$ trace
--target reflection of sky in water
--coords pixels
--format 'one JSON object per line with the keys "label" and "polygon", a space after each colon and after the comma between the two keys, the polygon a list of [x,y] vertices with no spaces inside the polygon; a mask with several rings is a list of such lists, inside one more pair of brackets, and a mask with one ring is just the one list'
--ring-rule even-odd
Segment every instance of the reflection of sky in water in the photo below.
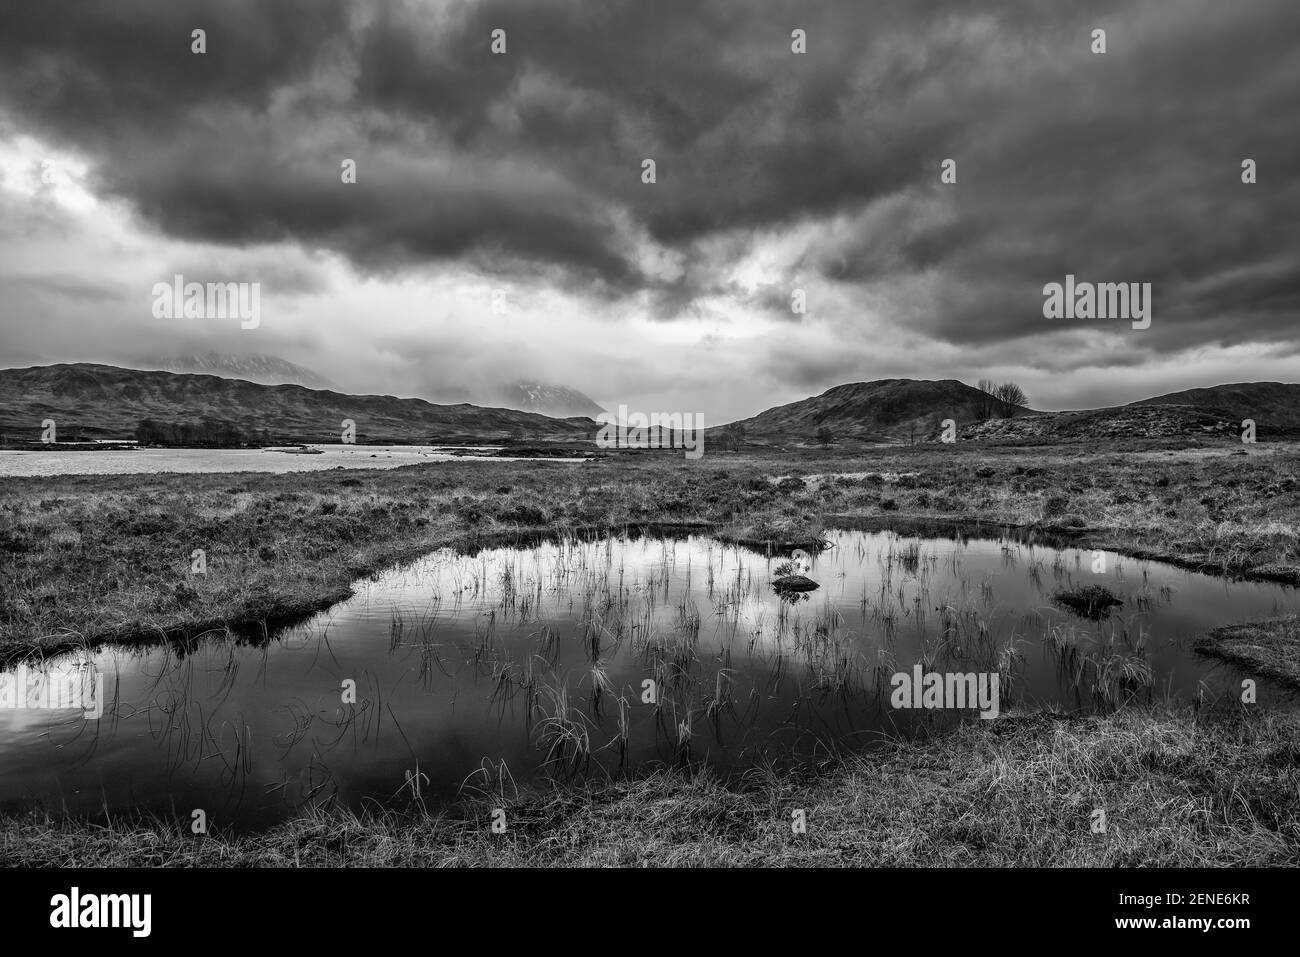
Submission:
{"label": "reflection of sky in water", "polygon": [[[1094,686],[1106,684],[1112,701],[1221,696],[1239,687],[1234,671],[1191,654],[1188,639],[1210,628],[1296,609],[1295,590],[1273,584],[1236,583],[1107,554],[1105,574],[1092,573],[1092,554],[983,540],[967,542],[845,532],[832,534],[836,547],[815,557],[807,574],[822,586],[803,601],[783,603],[770,585],[781,561],[699,537],[673,542],[647,539],[490,550],[469,558],[442,552],[358,586],[354,598],[259,647],[209,639],[185,654],[167,648],[105,650],[95,656],[109,704],[101,721],[84,721],[71,711],[0,710],[0,799],[12,808],[34,800],[84,813],[144,807],[185,816],[201,806],[215,823],[267,824],[296,804],[335,795],[351,804],[403,797],[403,781],[418,765],[426,801],[448,800],[479,768],[504,766],[521,783],[539,772],[558,690],[567,687],[569,728],[589,739],[595,769],[682,759],[678,741],[689,741],[689,758],[727,769],[833,744],[855,745],[956,720],[952,713],[889,710],[888,676],[922,662],[937,672],[1011,671],[1011,691],[1003,687],[1002,707],[1043,704],[1069,709],[1097,707]],[[1051,601],[1057,589],[1104,583],[1125,601],[1109,619],[1094,623],[1070,615]],[[594,654],[609,684],[599,714],[592,707]],[[1124,665],[1149,668],[1149,678],[1118,686],[1114,674]],[[342,706],[339,688],[347,677],[356,680],[358,706]],[[645,679],[659,680],[660,708],[641,702]],[[627,719],[626,754],[617,739],[621,696]]]}

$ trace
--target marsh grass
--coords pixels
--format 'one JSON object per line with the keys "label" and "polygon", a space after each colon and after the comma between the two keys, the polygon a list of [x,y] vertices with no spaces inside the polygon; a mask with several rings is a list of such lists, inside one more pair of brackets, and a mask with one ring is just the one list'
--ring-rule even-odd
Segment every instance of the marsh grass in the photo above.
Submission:
{"label": "marsh grass", "polygon": [[[1149,482],[1147,452],[1087,452],[1075,447],[997,448],[972,443],[939,452],[922,446],[876,452],[876,475],[910,474],[908,484],[889,483],[897,509],[883,515],[875,485],[826,483],[790,493],[753,476],[788,474],[799,459],[760,450],[686,467],[671,457],[614,457],[579,468],[541,463],[450,463],[385,470],[262,475],[58,476],[0,482],[0,652],[8,656],[55,652],[107,639],[149,641],[228,625],[237,632],[299,619],[349,596],[354,580],[440,548],[463,548],[545,532],[575,539],[636,527],[711,529],[724,540],[794,547],[779,539],[821,539],[825,524],[859,522],[880,527],[915,521],[980,521],[1025,526],[1037,523],[1044,490],[1065,489],[1088,530],[1075,536],[1077,544],[1214,571],[1300,583],[1300,497],[1290,493],[1300,459],[1296,446],[1278,443],[1238,458],[1229,447],[1160,448],[1161,467],[1179,470],[1180,482],[1162,486]],[[823,473],[861,469],[858,461],[829,454],[817,458]],[[549,517],[544,528],[520,525],[510,518],[521,504]],[[187,556],[198,546],[207,551],[209,575],[190,575]],[[1226,486],[1234,490],[1230,509],[1215,493]],[[986,464],[992,466],[975,482],[970,476]]]}
{"label": "marsh grass", "polygon": [[563,779],[569,779],[590,769],[592,746],[590,735],[591,722],[570,703],[568,683],[559,679],[554,685],[543,685],[540,690],[540,699],[536,704],[538,718],[533,728],[540,748],[544,754],[543,764],[547,771]]}
{"label": "marsh grass", "polygon": [[[484,555],[456,567],[454,593],[441,595],[423,619],[395,613],[389,623],[389,649],[419,647],[422,681],[450,673],[434,639],[438,601],[450,610],[490,594],[495,607],[476,624],[474,661],[502,712],[523,692],[525,714],[543,765],[553,778],[570,784],[590,778],[605,708],[617,704],[611,747],[624,771],[635,731],[634,706],[614,688],[605,665],[625,639],[662,690],[652,712],[655,731],[679,765],[690,766],[701,720],[721,744],[723,727],[755,721],[763,696],[796,693],[795,710],[805,715],[812,699],[888,698],[887,680],[896,668],[895,639],[916,636],[923,642],[925,664],[998,671],[1008,696],[1025,662],[1015,628],[996,635],[989,624],[997,604],[992,582],[960,582],[959,595],[930,595],[938,559],[914,542],[897,541],[881,558],[876,587],[863,586],[859,622],[814,602],[747,617],[758,590],[751,572],[720,544],[701,569],[685,569],[704,582],[711,611],[674,595],[675,544],[662,541],[652,571],[634,575],[614,558],[615,531],[657,520],[707,522],[732,542],[757,539],[768,552],[822,530],[820,513],[833,509],[874,522],[879,496],[834,483],[774,497],[745,483],[744,474],[709,465],[690,474],[669,466],[619,462],[581,472],[503,469],[525,500],[574,502],[574,510],[551,511],[559,555],[547,564],[525,559],[494,567]],[[363,488],[336,495],[338,477],[323,473],[291,477],[301,496],[288,506],[268,504],[289,481],[277,476],[110,479],[91,486],[70,477],[0,487],[0,570],[9,585],[0,599],[0,624],[10,653],[39,655],[67,648],[91,649],[104,637],[152,639],[229,624],[261,630],[344,596],[354,579],[436,547],[472,548],[540,532],[490,518],[473,521],[453,500],[473,497],[474,509],[490,516],[505,500],[479,485],[483,472],[453,466],[443,473],[420,468],[347,475]],[[1298,458],[1293,450],[1251,463],[1187,458],[1188,487],[1229,478],[1257,519],[1206,517],[1198,506],[1151,521],[1163,503],[1116,502],[1115,491],[1136,474],[1130,465],[1098,456],[1034,456],[1035,476],[968,485],[969,466],[987,457],[1014,463],[1017,452],[961,452],[955,459],[884,453],[915,465],[915,485],[890,487],[899,514],[923,513],[917,489],[959,503],[943,519],[979,516],[1015,524],[1031,522],[1042,485],[1079,485],[1071,499],[1091,530],[1077,541],[1236,574],[1293,575],[1297,566],[1296,509],[1266,492]],[[1143,631],[1116,618],[1109,634],[1069,629],[1049,630],[1042,652],[1054,657],[1080,708],[1125,709],[1109,719],[1127,736],[1135,705],[1150,703],[1153,690]],[[232,790],[247,779],[246,729],[210,724],[203,715],[177,712],[166,731],[174,768],[215,747]],[[367,738],[395,719],[378,691],[348,716],[315,717],[338,735]],[[710,628],[715,639],[745,648],[763,667],[737,705],[736,670],[701,653]],[[577,636],[543,623],[545,599],[560,590],[583,608]],[[1001,558],[1045,591],[1047,568],[1031,547],[1006,543]],[[530,623],[539,648],[518,664],[504,657],[498,629]],[[632,514],[626,503],[654,501],[632,489],[670,487],[683,508]],[[196,541],[207,545],[214,575],[189,577],[183,560]],[[854,656],[853,633],[870,623],[881,638],[874,660]],[[990,749],[1005,733],[978,725],[953,731],[956,739]],[[314,761],[301,790],[314,799],[330,794],[331,776]],[[573,676],[556,674],[563,649],[579,644],[587,664]],[[1175,828],[1167,834],[1190,859],[1213,853]],[[1189,734],[1176,718],[1149,717],[1155,736]],[[304,716],[285,736],[287,748],[308,739],[311,723]],[[1082,749],[1095,724],[1070,725],[1066,739]],[[1058,554],[1050,569],[1055,586],[1068,586],[1070,570]],[[1165,587],[1154,597],[1144,583],[1137,610],[1172,597]],[[1031,815],[1016,840],[1033,843],[1040,821]],[[690,802],[687,786],[667,776],[673,801]],[[418,775],[399,786],[418,802],[425,788]],[[128,492],[142,496],[141,521],[127,508]],[[1225,802],[1224,834],[1241,825]],[[269,551],[248,546],[249,539],[275,540]],[[576,687],[589,681],[588,715]],[[849,760],[825,774],[852,774]],[[1252,860],[1268,856],[1262,846],[1244,853]],[[1137,854],[1164,854],[1153,843]],[[998,859],[982,846],[969,853]],[[745,469],[768,467],[756,458]]]}
{"label": "marsh grass", "polygon": [[[12,866],[639,866],[1230,867],[1300,865],[1300,722],[1295,715],[1232,712],[1155,714],[1131,710],[1105,717],[1065,721],[1014,714],[995,731],[971,724],[919,744],[889,743],[868,752],[782,770],[759,768],[734,780],[683,767],[630,778],[524,791],[497,782],[495,769],[474,775],[463,805],[445,812],[313,808],[287,823],[257,834],[190,835],[187,820],[119,817],[109,825],[53,820],[34,813],[0,820],[0,862]],[[792,837],[788,813],[791,807],[810,808],[808,834]],[[504,806],[510,823],[507,835],[491,834],[491,809]],[[1109,813],[1106,835],[1091,834],[1090,815],[1099,806]]]}
{"label": "marsh grass", "polygon": [[1069,609],[1081,617],[1096,621],[1108,616],[1112,607],[1122,606],[1123,600],[1106,586],[1093,584],[1078,588],[1057,590],[1052,599],[1058,604]]}
{"label": "marsh grass", "polygon": [[1292,615],[1216,629],[1198,638],[1195,644],[1198,651],[1205,655],[1234,663],[1245,669],[1267,676],[1293,691],[1300,691],[1300,617]]}

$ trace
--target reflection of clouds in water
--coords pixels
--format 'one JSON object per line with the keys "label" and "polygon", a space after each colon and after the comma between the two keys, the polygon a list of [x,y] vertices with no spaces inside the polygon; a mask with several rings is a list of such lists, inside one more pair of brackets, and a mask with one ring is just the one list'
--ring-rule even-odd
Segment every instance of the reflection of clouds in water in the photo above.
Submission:
{"label": "reflection of clouds in water", "polygon": [[[1094,707],[1087,684],[1075,690],[1068,683],[1082,661],[1086,683],[1104,672],[1114,692],[1142,686],[1136,661],[1149,662],[1156,687],[1190,697],[1203,679],[1220,677],[1177,640],[1183,634],[1296,606],[1295,593],[1277,586],[1225,582],[1154,564],[1108,562],[1105,582],[1125,598],[1124,619],[1105,623],[1106,633],[1066,625],[1044,596],[1059,587],[1093,581],[1076,552],[976,540],[968,542],[831,531],[835,548],[808,556],[808,575],[822,587],[786,604],[771,585],[778,565],[795,554],[766,555],[698,536],[675,541],[606,539],[490,549],[469,557],[444,550],[355,586],[355,596],[300,626],[252,644],[216,639],[181,647],[108,648],[94,657],[120,702],[97,724],[0,713],[0,800],[84,801],[90,811],[184,800],[222,809],[226,820],[269,822],[294,805],[336,793],[348,803],[390,799],[419,767],[422,799],[443,802],[487,759],[524,779],[541,765],[531,725],[555,716],[560,688],[567,689],[565,718],[589,733],[594,751],[614,739],[620,698],[627,699],[627,763],[673,759],[682,722],[719,768],[743,765],[751,751],[798,744],[812,734],[847,741],[906,721],[878,701],[880,668],[904,670],[923,659],[939,671],[982,671],[1015,666],[1020,703]],[[666,711],[641,703],[643,679],[660,679]],[[603,716],[590,710],[597,666],[608,679]],[[356,681],[356,706],[341,703],[343,680]],[[1146,635],[1137,648],[1125,643],[1125,626]]]}

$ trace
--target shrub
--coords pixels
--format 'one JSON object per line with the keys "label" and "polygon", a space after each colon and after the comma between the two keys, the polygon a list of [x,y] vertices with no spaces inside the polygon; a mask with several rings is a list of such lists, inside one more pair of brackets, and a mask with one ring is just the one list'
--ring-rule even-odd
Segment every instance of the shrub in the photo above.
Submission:
{"label": "shrub", "polygon": [[1109,615],[1111,606],[1122,605],[1122,601],[1116,594],[1106,587],[1097,585],[1091,585],[1075,590],[1062,590],[1055,593],[1054,600],[1082,617],[1094,620],[1098,620]]}
{"label": "shrub", "polygon": [[1069,503],[1068,497],[1064,495],[1054,494],[1048,496],[1044,503],[1043,512],[1044,517],[1051,517],[1063,514],[1068,507]]}

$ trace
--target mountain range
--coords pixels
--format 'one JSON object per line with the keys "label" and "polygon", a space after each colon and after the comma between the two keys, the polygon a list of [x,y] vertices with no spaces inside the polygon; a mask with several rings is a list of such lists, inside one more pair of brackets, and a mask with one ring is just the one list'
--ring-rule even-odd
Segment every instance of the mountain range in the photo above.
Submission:
{"label": "mountain range", "polygon": [[1036,443],[1181,436],[1240,435],[1245,419],[1256,422],[1256,436],[1300,436],[1300,385],[1269,382],[1228,384],[1161,395],[1120,406],[1089,410],[1043,412],[1019,405],[1010,416],[989,410],[989,399],[982,391],[955,380],[888,379],[837,386],[818,396],[771,409],[738,423],[748,443],[773,444],[812,443],[823,427],[836,442],[923,442],[938,439],[943,419],[953,419],[960,439]]}
{"label": "mountain range", "polygon": [[1091,410],[1044,412],[1018,405],[1012,415],[990,414],[988,397],[982,392],[957,380],[888,379],[837,386],[819,395],[770,409],[737,423],[712,430],[717,440],[736,426],[743,430],[745,444],[813,444],[823,428],[836,443],[921,442],[937,440],[943,419],[953,419],[959,439],[1036,443],[1179,436],[1240,435],[1244,419],[1255,421],[1257,436],[1300,436],[1300,385],[1269,382],[1228,384],[1161,395],[1120,406]]}
{"label": "mountain range", "polygon": [[559,419],[521,411],[468,405],[437,405],[418,398],[348,394],[293,385],[266,385],[212,375],[133,370],[98,364],[80,363],[0,370],[0,433],[36,439],[43,419],[54,418],[60,439],[131,436],[142,419],[175,424],[215,419],[245,434],[265,432],[273,442],[339,442],[346,418],[355,422],[356,443],[446,443],[496,441],[504,439],[569,440],[594,436],[596,424],[588,419]]}
{"label": "mountain range", "polygon": [[[0,433],[34,441],[45,418],[56,420],[60,439],[132,436],[142,419],[166,423],[221,422],[243,435],[263,434],[272,441],[338,442],[344,419],[355,421],[357,443],[450,443],[512,440],[581,442],[593,440],[599,426],[587,416],[553,417],[534,412],[460,404],[435,404],[419,398],[347,394],[292,384],[268,385],[214,375],[134,370],[99,364],[75,363],[0,370]],[[1238,383],[1177,392],[1111,408],[1046,413],[1022,406],[990,412],[988,395],[957,380],[887,379],[839,385],[817,396],[778,406],[736,423],[709,429],[709,444],[742,431],[745,445],[811,445],[823,440],[858,444],[936,441],[944,419],[953,419],[960,439],[999,442],[1104,441],[1112,437],[1239,436],[1244,419],[1255,420],[1258,436],[1300,436],[1300,383]],[[543,398],[594,404],[579,393],[534,394],[520,383],[517,397],[541,405]]]}
{"label": "mountain range", "polygon": [[145,370],[157,370],[178,373],[206,374],[270,385],[285,384],[297,384],[313,389],[327,390],[336,388],[334,383],[312,370],[275,356],[265,355],[241,355],[213,352],[165,357],[146,357],[130,363],[130,367]]}
{"label": "mountain range", "polygon": [[523,381],[516,381],[501,388],[498,397],[504,407],[543,414],[548,416],[564,418],[579,416],[593,419],[605,410],[582,392],[563,386]]}
{"label": "mountain range", "polygon": [[[604,410],[581,391],[565,386],[524,380],[518,380],[493,387],[472,389],[445,383],[430,384],[428,388],[418,390],[421,397],[436,404],[455,404],[470,403],[536,413],[556,418],[580,416],[593,418]],[[178,373],[206,374],[238,379],[266,385],[295,384],[318,390],[338,390],[337,385],[316,371],[272,355],[229,354],[211,351],[199,354],[143,357],[126,365],[131,368],[149,371],[156,370]]]}

